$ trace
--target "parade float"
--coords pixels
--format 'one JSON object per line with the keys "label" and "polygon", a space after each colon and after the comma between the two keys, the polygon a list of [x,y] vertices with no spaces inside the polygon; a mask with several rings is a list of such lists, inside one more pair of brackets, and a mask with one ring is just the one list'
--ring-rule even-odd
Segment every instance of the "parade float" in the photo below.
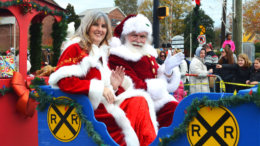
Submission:
{"label": "parade float", "polygon": [[[0,135],[1,145],[8,146],[14,146],[18,145],[27,146],[45,146],[49,145],[76,146],[84,145],[113,146],[117,145],[107,132],[105,124],[97,121],[94,116],[93,108],[88,98],[84,95],[67,94],[58,89],[54,89],[47,85],[49,78],[28,77],[26,73],[26,63],[27,41],[28,30],[30,22],[41,22],[44,17],[48,14],[53,15],[56,21],[59,22],[66,16],[60,10],[56,10],[55,6],[43,1],[2,1],[0,4],[1,16],[7,16],[14,15],[16,18],[20,27],[20,56],[19,73],[15,71],[12,78],[0,78],[0,114],[1,118],[0,123]],[[231,145],[235,146],[254,145],[260,145],[259,139],[260,133],[260,116],[260,90],[257,86],[252,88],[235,93],[197,93],[189,95],[181,101],[176,109],[171,126],[161,128],[151,146],[161,145],[172,145],[181,146],[190,145],[194,146],[209,145]]]}

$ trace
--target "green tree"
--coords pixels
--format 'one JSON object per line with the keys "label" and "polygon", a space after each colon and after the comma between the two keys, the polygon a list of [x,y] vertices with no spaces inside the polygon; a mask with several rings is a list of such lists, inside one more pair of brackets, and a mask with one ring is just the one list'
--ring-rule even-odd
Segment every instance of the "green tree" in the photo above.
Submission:
{"label": "green tree", "polygon": [[[165,6],[169,7],[169,12],[172,9],[172,24],[171,21],[171,15],[161,20],[160,21],[160,44],[164,42],[164,43],[168,43],[170,38],[171,37],[182,34],[184,30],[186,24],[184,23],[183,22],[184,19],[186,14],[190,12],[192,9],[191,3],[188,3],[191,1],[187,0],[173,0],[175,1],[167,0],[160,0],[160,6]],[[153,17],[153,1],[151,0],[143,0],[138,9],[138,13],[145,15],[152,23]],[[171,30],[170,29],[170,23],[171,25]],[[172,3],[172,7],[171,6],[171,1]]]}
{"label": "green tree", "polygon": [[76,31],[80,25],[81,21],[78,15],[77,16],[74,9],[74,5],[73,7],[70,3],[67,5],[66,11],[67,10],[66,14],[68,18],[67,21],[68,24],[72,22],[76,23],[74,25]]}
{"label": "green tree", "polygon": [[[206,31],[205,33],[206,37],[206,41],[207,43],[212,42],[213,47],[215,47],[215,43],[214,39],[215,39],[214,25],[214,21],[207,15],[206,15],[204,10],[200,9],[199,11],[199,15],[200,19],[199,25],[203,25],[205,27]],[[190,43],[190,33],[194,34],[195,30],[195,26],[190,27],[190,25],[186,25],[185,29],[184,30],[184,36],[185,40],[184,44],[184,48],[188,50],[189,53]],[[196,20],[193,19],[194,17],[194,13],[189,13],[184,20],[184,24],[190,24],[190,23],[194,24]],[[192,50],[193,54],[195,52],[195,48],[199,46],[194,46],[196,47],[191,47],[193,48]],[[192,22],[191,23],[191,19],[192,17]],[[196,36],[191,36],[194,37],[198,37]]]}
{"label": "green tree", "polygon": [[260,42],[258,42],[254,44],[255,48],[255,52],[258,53],[260,53]]}
{"label": "green tree", "polygon": [[214,41],[214,46],[220,48],[221,44],[221,37],[220,39],[221,32],[221,28],[220,27],[216,27],[214,30],[215,36],[214,40],[213,43]]}
{"label": "green tree", "polygon": [[115,4],[115,6],[117,6],[123,11],[125,15],[136,14],[137,12],[138,7],[137,2],[137,0],[114,0]]}

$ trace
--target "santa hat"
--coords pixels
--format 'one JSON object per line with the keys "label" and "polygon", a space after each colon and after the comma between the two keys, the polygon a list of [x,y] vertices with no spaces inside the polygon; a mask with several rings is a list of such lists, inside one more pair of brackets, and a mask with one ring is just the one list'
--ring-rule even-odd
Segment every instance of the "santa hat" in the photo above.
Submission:
{"label": "santa hat", "polygon": [[110,41],[110,43],[109,43],[111,47],[115,47],[120,45],[121,43],[119,39],[122,35],[127,35],[132,32],[140,33],[142,32],[146,32],[148,33],[148,37],[152,35],[152,26],[148,18],[141,14],[130,14],[132,15],[128,15],[115,29],[114,32],[114,36]]}

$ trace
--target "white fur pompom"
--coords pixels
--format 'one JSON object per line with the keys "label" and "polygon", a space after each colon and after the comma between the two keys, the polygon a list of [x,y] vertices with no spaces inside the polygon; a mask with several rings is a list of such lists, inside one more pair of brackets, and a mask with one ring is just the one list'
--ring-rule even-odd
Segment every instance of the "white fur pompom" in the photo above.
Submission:
{"label": "white fur pompom", "polygon": [[110,44],[111,48],[120,46],[121,44],[121,43],[120,39],[116,37],[112,37],[109,41],[109,46]]}

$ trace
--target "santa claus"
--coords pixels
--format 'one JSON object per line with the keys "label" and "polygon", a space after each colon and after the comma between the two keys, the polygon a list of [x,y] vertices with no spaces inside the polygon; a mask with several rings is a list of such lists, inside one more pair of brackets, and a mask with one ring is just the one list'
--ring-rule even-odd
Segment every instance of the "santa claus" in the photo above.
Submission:
{"label": "santa claus", "polygon": [[[111,69],[116,69],[117,66],[123,66],[125,69],[125,74],[131,78],[133,82],[135,89],[142,89],[149,93],[149,96],[153,101],[159,125],[159,127],[165,127],[169,126],[172,122],[173,116],[174,111],[178,104],[177,100],[173,96],[168,93],[173,92],[178,88],[180,81],[181,76],[178,67],[182,62],[185,56],[181,53],[171,56],[171,52],[168,53],[168,56],[162,66],[159,66],[156,62],[157,54],[156,50],[150,44],[152,40],[152,26],[149,20],[144,15],[138,14],[139,15],[133,14],[128,16],[115,28],[114,32],[114,36],[110,42],[111,49],[110,50],[109,65]],[[116,94],[119,95],[124,92],[125,89],[119,88]]]}
{"label": "santa claus", "polygon": [[[89,13],[88,13],[82,21],[78,31],[73,38],[68,41],[64,48],[57,65],[56,71],[49,77],[49,84],[54,88],[59,88],[63,91],[72,94],[85,94],[91,102],[96,120],[104,123],[110,136],[121,146],[148,146],[155,138],[158,131],[158,123],[156,119],[156,115],[153,102],[149,95],[144,90],[134,89],[133,86],[133,81],[128,76],[124,76],[124,71],[123,67],[116,67],[114,71],[109,70],[107,59],[109,47],[107,42],[112,37],[109,19],[105,13],[98,11],[94,11]],[[115,96],[115,92],[120,92],[120,95]],[[169,108],[175,108],[175,104],[174,106]],[[91,109],[91,107],[83,107],[87,108]]]}

